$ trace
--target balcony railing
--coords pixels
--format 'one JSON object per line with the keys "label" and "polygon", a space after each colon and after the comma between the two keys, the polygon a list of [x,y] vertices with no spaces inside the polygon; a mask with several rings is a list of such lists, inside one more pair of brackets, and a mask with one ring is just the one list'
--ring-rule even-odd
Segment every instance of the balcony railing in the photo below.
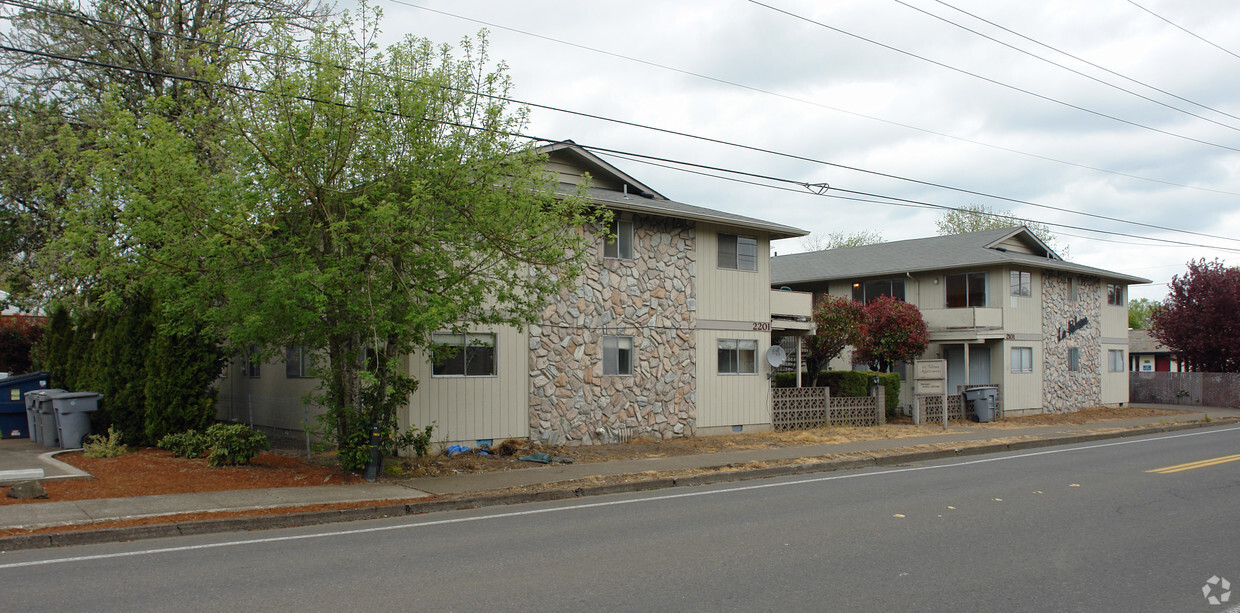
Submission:
{"label": "balcony railing", "polygon": [[781,290],[771,290],[770,295],[770,311],[773,318],[812,318],[812,302],[813,298],[812,293]]}
{"label": "balcony railing", "polygon": [[922,315],[927,325],[930,330],[999,329],[1003,327],[1003,309],[998,307],[974,307],[970,308],[950,308],[922,310]]}

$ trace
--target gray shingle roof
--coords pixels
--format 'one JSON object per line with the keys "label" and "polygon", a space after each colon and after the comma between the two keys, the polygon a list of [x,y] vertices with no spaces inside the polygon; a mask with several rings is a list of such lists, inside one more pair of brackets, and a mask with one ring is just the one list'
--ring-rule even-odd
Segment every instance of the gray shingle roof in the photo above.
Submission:
{"label": "gray shingle roof", "polygon": [[[1025,228],[1015,227],[944,236],[940,236],[780,256],[771,259],[771,282],[775,285],[820,281],[842,280],[931,271],[1010,265],[1078,273],[1119,280],[1132,284],[1150,283],[1146,279],[1064,261],[1048,249]],[[1040,246],[1047,255],[1037,255],[997,249],[994,244],[1010,238],[1015,238],[1033,246]]]}
{"label": "gray shingle roof", "polygon": [[[614,209],[643,214],[648,214],[703,222],[744,229],[758,230],[768,232],[772,240],[776,239],[798,237],[808,235],[807,231],[790,226],[668,200],[652,199],[616,191],[596,188],[590,188],[588,192],[593,202]],[[571,192],[574,187],[566,185],[561,187],[567,192]]]}

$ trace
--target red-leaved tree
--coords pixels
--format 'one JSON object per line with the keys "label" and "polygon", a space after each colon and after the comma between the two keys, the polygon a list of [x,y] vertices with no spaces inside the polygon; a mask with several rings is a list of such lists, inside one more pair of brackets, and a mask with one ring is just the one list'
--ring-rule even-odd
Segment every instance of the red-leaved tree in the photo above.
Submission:
{"label": "red-leaved tree", "polygon": [[1188,272],[1172,277],[1170,294],[1151,318],[1151,334],[1187,362],[1193,370],[1209,372],[1240,372],[1240,268],[1225,266],[1217,259],[1210,263],[1203,259],[1188,262]]}
{"label": "red-leaved tree", "polygon": [[882,296],[864,305],[864,316],[856,344],[854,360],[869,363],[872,369],[881,372],[888,372],[896,361],[911,361],[924,353],[927,347],[929,335],[927,327],[917,307],[901,300],[887,296]]}
{"label": "red-leaved tree", "polygon": [[12,374],[22,374],[30,372],[32,367],[31,352],[33,346],[42,336],[46,326],[43,318],[39,317],[19,316],[6,316],[0,319],[0,372],[6,372]]}
{"label": "red-leaved tree", "polygon": [[812,314],[816,327],[816,334],[805,338],[805,346],[808,353],[806,357],[807,367],[812,378],[811,386],[817,386],[818,373],[828,365],[831,360],[839,356],[847,346],[857,344],[858,332],[864,317],[862,304],[849,298],[831,296],[825,294],[815,303]]}

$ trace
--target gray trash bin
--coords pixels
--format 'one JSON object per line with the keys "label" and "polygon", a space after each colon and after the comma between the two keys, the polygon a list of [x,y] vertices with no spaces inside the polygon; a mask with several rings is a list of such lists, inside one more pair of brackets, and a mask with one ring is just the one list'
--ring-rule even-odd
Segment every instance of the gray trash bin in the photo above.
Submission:
{"label": "gray trash bin", "polygon": [[986,386],[968,389],[963,392],[963,398],[966,403],[973,408],[979,422],[985,423],[994,421],[998,388]]}
{"label": "gray trash bin", "polygon": [[36,443],[44,446],[59,447],[59,441],[55,416],[52,406],[50,396],[59,393],[67,393],[63,389],[50,389],[42,390],[28,394],[33,409],[32,436]]}
{"label": "gray trash bin", "polygon": [[102,394],[93,392],[64,392],[49,395],[55,416],[58,437],[60,446],[67,449],[81,448],[87,437],[91,434],[90,413],[97,410]]}

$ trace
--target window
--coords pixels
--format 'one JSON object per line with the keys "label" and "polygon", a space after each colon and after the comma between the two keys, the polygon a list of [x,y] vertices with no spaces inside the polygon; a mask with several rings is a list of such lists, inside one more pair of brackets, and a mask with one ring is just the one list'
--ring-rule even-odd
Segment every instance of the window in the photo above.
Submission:
{"label": "window", "polygon": [[306,351],[304,347],[286,347],[286,378],[306,378],[312,376],[309,374],[310,366],[310,352]]}
{"label": "window", "polygon": [[245,357],[242,363],[242,371],[244,375],[253,378],[259,378],[261,374],[261,363],[257,346],[251,345],[248,349]]}
{"label": "window", "polygon": [[629,336],[603,336],[603,374],[617,376],[632,375],[632,368],[633,338]]}
{"label": "window", "polygon": [[718,234],[718,268],[752,271],[756,271],[757,249],[757,240],[753,238],[743,237],[727,234]]}
{"label": "window", "polygon": [[1068,370],[1071,372],[1076,372],[1080,370],[1080,352],[1079,348],[1070,348],[1068,356]]}
{"label": "window", "polygon": [[1107,305],[1124,306],[1124,293],[1125,285],[1113,284],[1107,283]]}
{"label": "window", "polygon": [[1109,350],[1108,352],[1109,372],[1125,372],[1126,368],[1123,350]]}
{"label": "window", "polygon": [[1032,347],[1011,347],[1011,373],[1032,373]]}
{"label": "window", "polygon": [[1022,297],[1029,297],[1032,295],[1031,288],[1031,273],[1027,272],[1012,270],[1010,273],[1011,296]]}
{"label": "window", "polygon": [[615,259],[633,259],[633,244],[634,226],[633,221],[614,219],[609,229],[609,237],[604,244],[604,257]]}
{"label": "window", "polygon": [[881,296],[889,296],[901,300],[905,299],[904,286],[904,280],[898,279],[896,280],[882,280],[868,281],[853,284],[853,300],[867,304]]}
{"label": "window", "polygon": [[443,333],[434,333],[432,337],[436,359],[432,365],[432,375],[437,376],[460,376],[471,377],[496,375],[495,356],[496,338],[494,334],[469,333],[465,334]]}
{"label": "window", "polygon": [[718,344],[718,373],[723,374],[755,374],[757,370],[757,360],[758,340],[719,339]]}
{"label": "window", "polygon": [[947,308],[970,307],[987,307],[986,294],[986,273],[962,273],[958,274],[946,275],[946,304]]}
{"label": "window", "polygon": [[1068,297],[1069,301],[1077,301],[1079,293],[1079,285],[1077,277],[1071,277],[1068,282],[1069,284],[1069,293]]}

